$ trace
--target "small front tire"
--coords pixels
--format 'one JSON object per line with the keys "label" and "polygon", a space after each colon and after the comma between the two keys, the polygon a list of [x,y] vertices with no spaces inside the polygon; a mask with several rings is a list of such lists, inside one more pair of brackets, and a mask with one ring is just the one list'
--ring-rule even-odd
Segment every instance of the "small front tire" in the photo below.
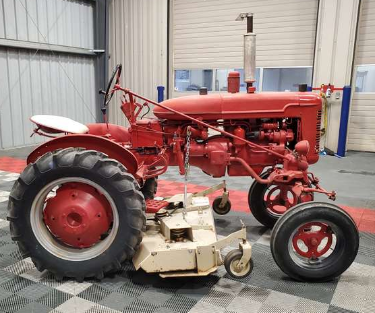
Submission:
{"label": "small front tire", "polygon": [[305,281],[322,282],[331,280],[342,274],[353,262],[357,254],[359,246],[359,234],[355,223],[349,215],[339,207],[328,203],[318,202],[306,202],[288,210],[276,223],[271,236],[271,251],[275,261],[282,271],[292,278],[299,281]]}
{"label": "small front tire", "polygon": [[[258,222],[265,226],[272,229],[274,225],[279,218],[280,218],[281,214],[277,214],[270,211],[267,207],[265,200],[265,196],[266,192],[269,187],[268,185],[259,183],[255,179],[249,190],[248,195],[248,204],[252,214]],[[268,178],[270,172],[264,172],[259,176],[263,179]]]}

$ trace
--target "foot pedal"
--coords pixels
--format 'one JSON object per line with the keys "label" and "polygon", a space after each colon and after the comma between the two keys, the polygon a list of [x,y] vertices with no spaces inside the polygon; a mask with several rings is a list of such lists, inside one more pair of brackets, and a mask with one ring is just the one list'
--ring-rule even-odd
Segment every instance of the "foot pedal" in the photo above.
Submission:
{"label": "foot pedal", "polygon": [[169,202],[163,200],[159,200],[149,199],[147,200],[146,201],[146,213],[155,213],[157,212],[161,209],[166,208],[169,204]]}

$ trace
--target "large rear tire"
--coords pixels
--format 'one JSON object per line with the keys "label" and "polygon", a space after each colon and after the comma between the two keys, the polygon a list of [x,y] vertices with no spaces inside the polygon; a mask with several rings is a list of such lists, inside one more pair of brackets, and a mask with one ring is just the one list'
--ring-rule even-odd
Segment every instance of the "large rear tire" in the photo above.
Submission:
{"label": "large rear tire", "polygon": [[286,212],[276,223],[271,236],[271,251],[275,261],[282,271],[295,280],[304,281],[313,281],[318,282],[331,280],[342,274],[353,262],[357,254],[359,246],[359,237],[358,230],[354,221],[347,213],[337,206],[328,203],[316,202],[307,202],[298,205]]}
{"label": "large rear tire", "polygon": [[[8,218],[10,225],[12,239],[16,241],[23,255],[31,258],[38,270],[42,271],[47,269],[60,279],[64,277],[74,278],[80,281],[87,277],[103,278],[105,273],[119,270],[122,262],[132,257],[139,246],[143,235],[142,230],[146,222],[144,198],[134,177],[126,171],[125,167],[115,160],[107,158],[104,154],[96,151],[73,148],[69,148],[46,153],[35,162],[28,165],[15,183],[11,192],[8,207]],[[94,242],[83,247],[60,240],[64,237],[72,238],[69,232],[58,238],[46,224],[46,208],[50,198],[55,198],[48,195],[55,192],[55,197],[64,185],[64,193],[67,188],[72,188],[71,195],[78,198],[81,193],[89,199],[96,198],[105,203],[105,208],[110,208],[106,218],[108,230],[103,236],[95,237]],[[60,233],[66,225],[67,221],[74,226],[81,221],[79,216],[74,220],[76,214],[68,221],[66,214],[60,214],[62,205],[66,211],[67,202],[60,196],[58,204],[54,203],[54,209],[51,220],[61,222]],[[104,208],[98,216],[90,217],[95,225],[102,225]],[[72,211],[83,210],[83,218],[91,214],[91,208],[75,208],[72,201]],[[74,189],[76,185],[84,186],[77,190],[76,195]],[[81,229],[86,229],[87,225],[83,224]],[[84,194],[87,189],[90,193]],[[84,204],[85,199],[79,204]],[[75,232],[74,227],[69,226]]]}

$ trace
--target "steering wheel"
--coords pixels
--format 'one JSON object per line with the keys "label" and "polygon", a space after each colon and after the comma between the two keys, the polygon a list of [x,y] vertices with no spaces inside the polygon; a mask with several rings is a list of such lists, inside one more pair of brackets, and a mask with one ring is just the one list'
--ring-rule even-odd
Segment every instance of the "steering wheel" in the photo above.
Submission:
{"label": "steering wheel", "polygon": [[115,68],[110,79],[105,92],[103,92],[105,96],[104,97],[104,107],[106,107],[108,105],[112,98],[115,92],[114,87],[117,84],[119,84],[122,70],[122,64],[118,64]]}

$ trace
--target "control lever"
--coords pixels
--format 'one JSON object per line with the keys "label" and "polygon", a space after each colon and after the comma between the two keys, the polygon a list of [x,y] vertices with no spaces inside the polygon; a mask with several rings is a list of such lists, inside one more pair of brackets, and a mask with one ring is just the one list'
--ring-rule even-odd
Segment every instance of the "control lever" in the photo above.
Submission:
{"label": "control lever", "polygon": [[102,107],[101,109],[102,115],[103,113],[104,122],[106,123],[107,129],[109,132],[108,120],[107,113],[107,109],[106,107]]}

